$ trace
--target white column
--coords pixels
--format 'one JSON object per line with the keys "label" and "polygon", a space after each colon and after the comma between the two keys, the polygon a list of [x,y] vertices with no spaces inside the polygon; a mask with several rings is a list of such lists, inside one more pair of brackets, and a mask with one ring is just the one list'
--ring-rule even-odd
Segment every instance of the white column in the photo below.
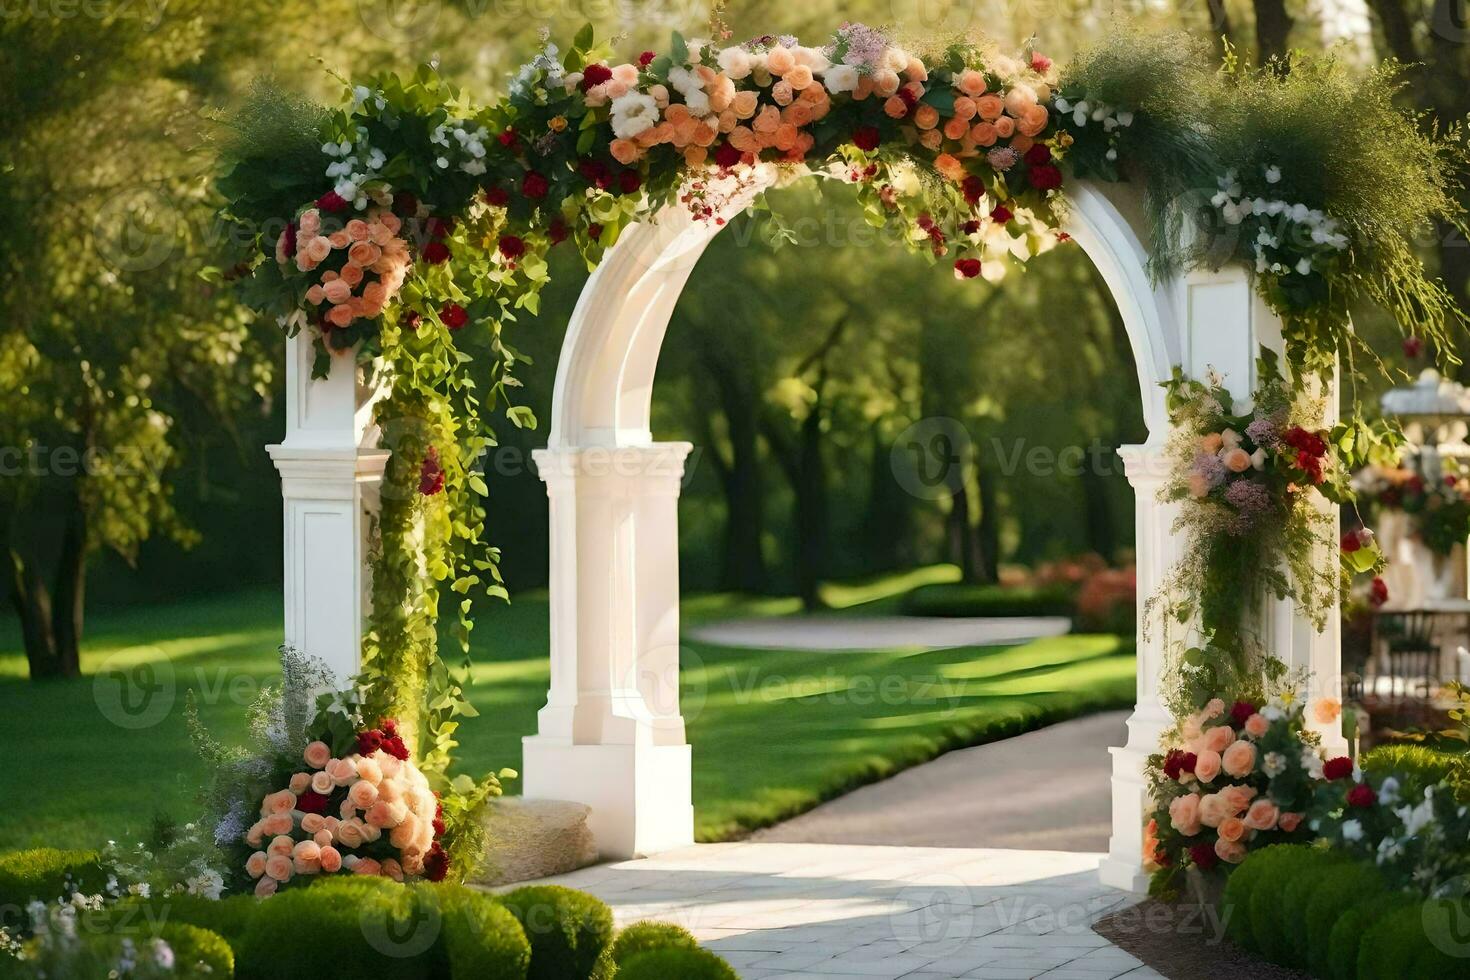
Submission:
{"label": "white column", "polygon": [[551,680],[547,702],[538,715],[538,734],[523,739],[525,797],[579,801],[592,807],[589,823],[604,857],[633,857],[693,843],[691,755],[679,706],[679,614],[677,506],[688,442],[631,446],[546,449],[533,454],[550,499],[551,573]]}
{"label": "white column", "polygon": [[284,643],[327,663],[342,682],[359,670],[363,628],[371,587],[367,557],[382,475],[389,452],[375,448],[378,436],[371,414],[380,389],[366,385],[350,354],[334,356],[329,377],[313,381],[311,371],[314,352],[309,338],[302,334],[288,340],[286,382],[287,412],[286,434],[282,442],[267,448],[281,476],[284,505]]}
{"label": "white column", "polygon": [[1161,736],[1174,722],[1159,699],[1159,681],[1166,662],[1166,638],[1157,620],[1145,630],[1144,602],[1159,590],[1178,555],[1177,539],[1172,530],[1178,505],[1159,502],[1158,494],[1169,475],[1163,440],[1118,448],[1135,496],[1136,523],[1135,538],[1138,607],[1137,614],[1137,689],[1135,710],[1127,721],[1128,739],[1124,746],[1112,748],[1112,830],[1108,854],[1099,871],[1105,885],[1141,893],[1147,890],[1148,878],[1143,869],[1143,829],[1147,821],[1149,798],[1144,773],[1148,756],[1158,751]]}

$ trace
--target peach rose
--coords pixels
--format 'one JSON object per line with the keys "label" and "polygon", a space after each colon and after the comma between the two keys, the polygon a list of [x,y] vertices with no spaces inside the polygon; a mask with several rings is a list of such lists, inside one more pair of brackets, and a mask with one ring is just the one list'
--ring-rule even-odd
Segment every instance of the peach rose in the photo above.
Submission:
{"label": "peach rose", "polygon": [[282,834],[274,837],[266,849],[267,856],[273,856],[281,854],[289,855],[294,849],[295,842],[290,836]]}
{"label": "peach rose", "polygon": [[1203,436],[1199,439],[1199,446],[1202,451],[1213,455],[1221,449],[1223,442],[1222,437],[1220,433],[1210,433]]}
{"label": "peach rose", "polygon": [[625,166],[634,163],[639,157],[640,151],[636,143],[631,140],[618,138],[609,143],[609,150],[614,159]]}
{"label": "peach rose", "polygon": [[380,874],[381,870],[381,865],[375,859],[367,858],[360,858],[351,865],[351,871],[355,874],[376,876]]}
{"label": "peach rose", "polygon": [[320,854],[320,846],[313,840],[307,840],[296,843],[292,854],[295,872],[302,874],[314,873],[319,868]]}
{"label": "peach rose", "polygon": [[1246,835],[1247,825],[1240,817],[1232,816],[1222,820],[1218,828],[1218,834],[1221,839],[1233,842],[1239,841]]}
{"label": "peach rose", "polygon": [[1223,753],[1235,740],[1234,730],[1228,725],[1210,727],[1204,734],[1204,747],[1212,751]]}
{"label": "peach rose", "polygon": [[1221,456],[1224,464],[1231,472],[1240,473],[1250,468],[1252,464],[1250,456],[1244,449],[1238,447],[1227,451]]}
{"label": "peach rose", "polygon": [[1204,719],[1212,719],[1220,716],[1224,713],[1225,707],[1223,700],[1219,698],[1212,698],[1206,705],[1202,713]]}
{"label": "peach rose", "polygon": [[379,793],[377,785],[362,779],[350,786],[348,794],[348,799],[353,806],[361,810],[367,810],[378,802]]}
{"label": "peach rose", "polygon": [[934,163],[935,170],[948,179],[955,181],[961,180],[964,175],[963,166],[959,160],[951,154],[944,153],[936,157]]}
{"label": "peach rose", "polygon": [[954,117],[967,122],[975,117],[978,111],[975,101],[967,96],[960,96],[955,99],[952,110]]}
{"label": "peach rose", "polygon": [[1211,488],[1209,480],[1203,474],[1193,472],[1188,475],[1187,481],[1190,494],[1196,498],[1203,498],[1210,492]]}
{"label": "peach rose", "polygon": [[368,810],[365,817],[367,823],[380,828],[390,828],[395,825],[397,821],[393,820],[389,802],[379,801]]}
{"label": "peach rose", "polygon": [[1316,701],[1313,710],[1313,717],[1318,724],[1325,725],[1333,724],[1341,717],[1342,705],[1338,699],[1331,697],[1324,697]]}
{"label": "peach rose", "polygon": [[294,875],[294,865],[293,860],[289,855],[275,854],[267,858],[264,871],[267,876],[279,882],[287,881]]}
{"label": "peach rose", "polygon": [[320,229],[320,213],[315,209],[310,209],[302,213],[298,221],[298,234],[301,239],[309,239],[317,236]]}
{"label": "peach rose", "polygon": [[927,69],[921,60],[916,57],[910,56],[904,71],[905,77],[910,81],[916,81],[921,82],[928,79],[928,74]]}
{"label": "peach rose", "polygon": [[303,832],[313,835],[325,828],[325,817],[320,814],[314,813],[308,813],[303,815],[301,822],[301,828]]}
{"label": "peach rose", "polygon": [[977,113],[981,119],[994,122],[1003,115],[1004,104],[1000,98],[993,94],[987,94],[976,99]]}
{"label": "peach rose", "polygon": [[251,878],[260,878],[264,873],[268,855],[262,851],[256,851],[246,860],[245,869]]}
{"label": "peach rose", "polygon": [[1214,850],[1220,859],[1231,864],[1238,864],[1242,862],[1247,854],[1247,850],[1244,844],[1237,842],[1232,842],[1221,838],[1216,841]]}
{"label": "peach rose", "polygon": [[365,241],[370,235],[368,224],[360,219],[355,218],[348,221],[344,229],[348,237],[351,241],[358,242]]}
{"label": "peach rose", "polygon": [[1242,778],[1248,775],[1253,771],[1256,759],[1256,747],[1251,743],[1242,739],[1234,742],[1221,756],[1221,764],[1225,772],[1236,778]]}
{"label": "peach rose", "polygon": [[1255,713],[1248,717],[1243,726],[1245,733],[1253,738],[1259,739],[1266,734],[1269,729],[1269,723],[1265,717],[1259,713]]}
{"label": "peach rose", "polygon": [[306,763],[314,769],[321,770],[332,758],[330,747],[322,741],[313,741],[305,749],[303,755]]}
{"label": "peach rose", "polygon": [[334,873],[340,870],[342,866],[342,854],[329,844],[321,847],[319,860],[321,871],[328,873]]}
{"label": "peach rose", "polygon": [[1294,832],[1298,827],[1303,819],[1304,815],[1298,812],[1285,812],[1280,814],[1278,821],[1278,826],[1280,830],[1289,833]]}
{"label": "peach rose", "polygon": [[293,829],[294,823],[291,811],[284,811],[269,815],[260,823],[264,835],[275,837],[281,835],[288,834]]}
{"label": "peach rose", "polygon": [[783,80],[778,82],[772,87],[771,94],[772,99],[780,106],[786,106],[792,103],[796,97],[795,90],[786,82]]}
{"label": "peach rose", "polygon": [[370,844],[375,842],[382,836],[382,829],[366,823],[360,823],[360,828],[364,842]]}
{"label": "peach rose", "polygon": [[735,94],[730,107],[739,119],[747,119],[753,117],[758,108],[758,97],[755,91],[740,91]]}
{"label": "peach rose", "polygon": [[783,76],[796,66],[796,61],[792,52],[782,45],[778,44],[767,51],[766,66],[771,75]]}
{"label": "peach rose", "polygon": [[1010,147],[1014,151],[1023,155],[1035,145],[1035,141],[1029,137],[1018,132],[1011,140]]}
{"label": "peach rose", "polygon": [[314,774],[312,778],[312,788],[314,792],[324,795],[329,794],[333,788],[333,780],[325,771],[321,771]]}
{"label": "peach rose", "polygon": [[348,262],[341,271],[339,281],[343,282],[350,287],[355,287],[362,281],[364,273],[362,267]]}
{"label": "peach rose", "polygon": [[360,823],[354,819],[343,821],[337,829],[336,838],[339,843],[350,849],[356,849],[365,842]]}
{"label": "peach rose", "polygon": [[706,162],[708,155],[708,151],[706,147],[695,145],[685,147],[683,153],[686,164],[690,167],[698,167],[702,165]]}
{"label": "peach rose", "polygon": [[418,818],[409,813],[404,820],[392,829],[389,835],[389,839],[393,846],[401,850],[410,846],[418,838]]}
{"label": "peach rose", "polygon": [[272,878],[268,877],[262,877],[256,884],[254,893],[257,898],[267,898],[275,894],[279,886],[279,882]]}
{"label": "peach rose", "polygon": [[1024,109],[1018,120],[1017,126],[1020,133],[1028,137],[1035,137],[1044,131],[1049,121],[1049,114],[1045,106],[1039,105],[1032,105]]}
{"label": "peach rose", "polygon": [[401,229],[402,225],[401,219],[395,214],[390,211],[382,211],[377,213],[374,219],[375,223],[382,227],[391,236],[396,236]]}
{"label": "peach rose", "polygon": [[872,74],[873,91],[879,96],[885,98],[893,95],[899,90],[900,80],[896,72],[888,69],[880,69]]}
{"label": "peach rose", "polygon": [[1023,84],[1018,84],[1006,93],[1004,99],[1005,110],[1013,117],[1020,118],[1028,107],[1037,105],[1038,101],[1036,93],[1032,88]]}
{"label": "peach rose", "polygon": [[340,230],[326,236],[327,240],[331,247],[335,249],[342,249],[347,247],[351,241],[345,230]]}
{"label": "peach rose", "polygon": [[639,69],[635,66],[629,63],[626,63],[615,66],[611,69],[613,78],[627,85],[631,86],[637,84],[639,73]]}
{"label": "peach rose", "polygon": [[991,146],[998,140],[998,134],[994,125],[989,122],[981,121],[970,128],[970,137],[978,146],[987,147]]}
{"label": "peach rose", "polygon": [[967,96],[971,98],[977,98],[985,93],[987,89],[987,84],[983,73],[972,69],[964,69],[957,79],[958,88]]}
{"label": "peach rose", "polygon": [[885,114],[894,119],[902,119],[908,114],[908,106],[902,99],[895,95],[887,98],[883,106]]}
{"label": "peach rose", "polygon": [[943,135],[938,129],[931,129],[920,132],[920,142],[926,149],[933,150],[937,150],[942,146],[943,140]]}
{"label": "peach rose", "polygon": [[1199,807],[1199,817],[1202,825],[1214,828],[1218,827],[1223,820],[1233,815],[1230,811],[1230,805],[1218,792],[1201,797]]}
{"label": "peach rose", "polygon": [[1244,820],[1245,825],[1254,830],[1265,831],[1274,830],[1280,819],[1279,808],[1268,799],[1259,799],[1251,804]]}
{"label": "peach rose", "polygon": [[1224,799],[1229,807],[1230,814],[1237,815],[1245,811],[1251,800],[1257,795],[1257,791],[1252,787],[1241,785],[1228,785],[1219,791],[1220,796]]}
{"label": "peach rose", "polygon": [[788,84],[793,90],[800,91],[805,89],[813,83],[814,77],[810,68],[799,64],[782,74],[782,80]]}
{"label": "peach rose", "polygon": [[332,831],[322,828],[313,835],[312,840],[320,847],[324,847],[333,843],[335,839],[335,835]]}
{"label": "peach rose", "polygon": [[346,786],[358,777],[356,767],[351,759],[336,759],[328,763],[325,769],[326,774],[330,777],[334,785],[338,787]]}
{"label": "peach rose", "polygon": [[994,120],[994,124],[998,133],[1001,138],[1009,138],[1015,133],[1015,121],[1010,117],[1003,115]]}
{"label": "peach rose", "polygon": [[318,235],[307,242],[305,252],[314,264],[318,264],[328,256],[332,249],[332,242],[326,237]]}
{"label": "peach rose", "polygon": [[969,128],[967,121],[956,116],[951,118],[945,122],[943,129],[946,138],[957,141],[961,140],[968,134]]}
{"label": "peach rose", "polygon": [[377,761],[371,757],[357,757],[356,761],[359,778],[373,784],[379,783],[383,777],[382,769]]}
{"label": "peach rose", "polygon": [[1170,822],[1173,829],[1186,836],[1194,836],[1200,832],[1201,826],[1199,813],[1200,797],[1194,794],[1188,794],[1171,801],[1169,808]]}
{"label": "peach rose", "polygon": [[398,882],[403,882],[404,874],[401,865],[398,861],[392,858],[388,858],[381,862],[381,874]]}
{"label": "peach rose", "polygon": [[774,106],[768,105],[763,107],[754,120],[751,127],[755,133],[774,134],[781,124],[780,111]]}
{"label": "peach rose", "polygon": [[1196,762],[1194,772],[1197,779],[1201,782],[1210,784],[1218,775],[1221,768],[1221,758],[1218,752],[1208,749],[1203,749],[1196,753]]}
{"label": "peach rose", "polygon": [[381,256],[382,252],[379,246],[369,241],[357,241],[348,250],[349,262],[365,268],[373,265]]}

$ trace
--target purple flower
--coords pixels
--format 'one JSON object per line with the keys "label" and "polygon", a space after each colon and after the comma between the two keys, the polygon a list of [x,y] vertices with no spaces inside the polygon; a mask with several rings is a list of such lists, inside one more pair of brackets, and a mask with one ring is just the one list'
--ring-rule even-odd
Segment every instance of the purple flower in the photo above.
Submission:
{"label": "purple flower", "polygon": [[1263,485],[1251,479],[1241,479],[1230,484],[1224,494],[1226,502],[1242,514],[1253,517],[1272,509],[1272,501],[1269,493]]}
{"label": "purple flower", "polygon": [[1227,473],[1224,463],[1217,455],[1200,451],[1195,457],[1191,468],[1192,472],[1199,474],[1205,479],[1211,489],[1219,486],[1225,481]]}
{"label": "purple flower", "polygon": [[999,147],[991,150],[987,153],[987,160],[994,169],[1004,171],[1014,166],[1019,159],[1019,155],[1012,147]]}
{"label": "purple flower", "polygon": [[1268,447],[1273,446],[1280,440],[1280,425],[1277,419],[1271,418],[1257,417],[1246,427],[1245,434],[1255,445]]}

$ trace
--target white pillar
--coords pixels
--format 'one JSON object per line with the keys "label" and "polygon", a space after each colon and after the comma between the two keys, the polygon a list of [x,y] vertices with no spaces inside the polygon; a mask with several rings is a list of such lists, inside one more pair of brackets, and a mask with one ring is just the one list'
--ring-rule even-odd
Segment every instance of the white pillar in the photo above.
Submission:
{"label": "white pillar", "polygon": [[525,797],[579,801],[592,807],[589,823],[604,857],[636,857],[692,843],[691,755],[679,706],[679,613],[677,506],[688,442],[631,446],[546,449],[533,454],[550,499],[551,549],[551,680],[547,702],[538,715],[538,734],[523,739]]}
{"label": "white pillar", "polygon": [[334,356],[328,378],[313,381],[310,375],[315,350],[305,333],[287,341],[286,399],[287,405],[286,435],[282,442],[267,448],[281,476],[284,505],[284,643],[327,663],[342,682],[359,670],[362,635],[371,586],[367,555],[382,475],[389,453],[375,447],[378,433],[372,422],[373,405],[381,390],[366,385],[350,354]]}

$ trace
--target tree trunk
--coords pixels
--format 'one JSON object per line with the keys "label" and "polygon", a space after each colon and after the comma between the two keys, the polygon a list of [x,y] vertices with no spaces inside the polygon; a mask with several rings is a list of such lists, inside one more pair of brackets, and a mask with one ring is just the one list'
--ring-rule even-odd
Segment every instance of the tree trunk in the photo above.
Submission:
{"label": "tree trunk", "polygon": [[66,675],[58,658],[52,619],[51,597],[40,575],[13,547],[8,552],[12,597],[21,625],[30,679],[36,680]]}
{"label": "tree trunk", "polygon": [[806,610],[822,609],[824,605],[819,593],[819,585],[827,570],[828,536],[828,509],[825,465],[821,447],[821,405],[819,401],[802,422],[796,468],[797,479],[793,488],[796,496],[797,566],[798,592]]}
{"label": "tree trunk", "polygon": [[1231,25],[1225,0],[1206,0],[1210,21],[1209,28],[1211,40],[1215,54],[1217,60],[1223,61],[1226,51],[1226,46],[1231,38]]}
{"label": "tree trunk", "polygon": [[911,498],[898,483],[893,472],[891,447],[885,442],[880,422],[875,421],[869,430],[870,464],[866,527],[868,538],[866,551],[872,561],[870,572],[886,571],[902,567],[913,558],[908,549],[911,521]]}
{"label": "tree trunk", "polygon": [[1080,486],[1083,497],[1084,512],[1089,548],[1111,564],[1115,557],[1117,548],[1117,532],[1111,505],[1107,492],[1107,481],[1092,465],[1083,465]]}
{"label": "tree trunk", "polygon": [[986,582],[995,582],[999,580],[1000,537],[1000,513],[995,478],[979,456],[977,447],[977,478],[980,502],[979,548]]}
{"label": "tree trunk", "polygon": [[764,524],[764,482],[759,449],[759,402],[746,380],[736,376],[729,366],[712,357],[705,357],[704,363],[714,379],[730,445],[730,460],[719,460],[719,474],[726,505],[726,519],[720,574],[721,588],[750,593],[762,593],[768,590],[769,580],[763,552]]}
{"label": "tree trunk", "polygon": [[78,500],[73,506],[67,521],[57,565],[52,616],[56,659],[62,676],[73,677],[80,675],[80,659],[79,650],[83,629],[88,541],[86,512]]}
{"label": "tree trunk", "polygon": [[1287,52],[1290,32],[1294,22],[1287,12],[1285,0],[1253,0],[1256,22],[1256,33],[1258,62],[1264,64],[1273,57],[1281,57]]}

